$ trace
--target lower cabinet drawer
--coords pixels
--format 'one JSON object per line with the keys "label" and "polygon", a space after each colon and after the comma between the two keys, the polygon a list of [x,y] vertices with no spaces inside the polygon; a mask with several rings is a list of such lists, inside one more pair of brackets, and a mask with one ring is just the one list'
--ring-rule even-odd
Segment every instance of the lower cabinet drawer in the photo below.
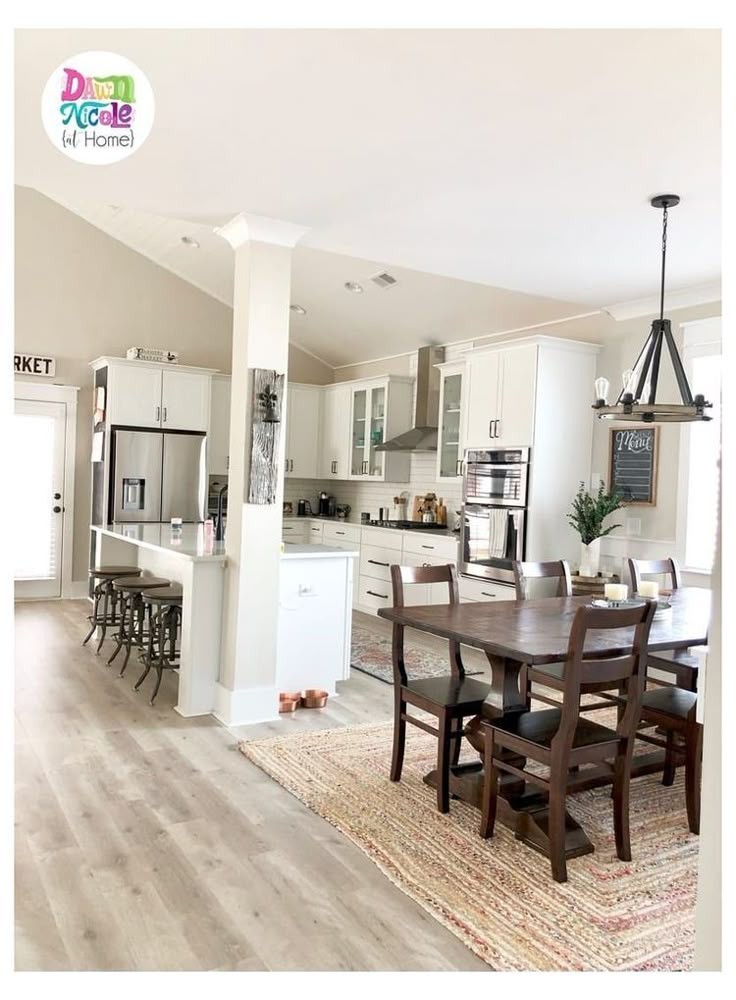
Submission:
{"label": "lower cabinet drawer", "polygon": [[376,610],[383,607],[391,607],[393,603],[392,593],[390,583],[379,581],[361,574],[358,579],[358,604],[362,606]]}
{"label": "lower cabinet drawer", "polygon": [[462,600],[466,600],[480,602],[516,600],[515,587],[508,585],[461,576],[459,578],[459,591]]}
{"label": "lower cabinet drawer", "polygon": [[325,523],[323,527],[323,535],[325,544],[337,544],[341,542],[352,542],[355,548],[359,547],[361,539],[361,528],[357,525]]}
{"label": "lower cabinet drawer", "polygon": [[361,544],[360,570],[361,576],[369,577],[386,582],[390,588],[390,565],[395,564],[401,564],[401,553],[390,549],[381,548],[371,545]]}
{"label": "lower cabinet drawer", "polygon": [[282,522],[282,539],[286,541],[295,542],[303,542],[306,538],[306,525],[301,523]]}
{"label": "lower cabinet drawer", "polygon": [[323,533],[324,525],[319,523],[310,522],[308,526],[307,535],[306,536],[310,543],[317,544],[321,544],[323,541]]}
{"label": "lower cabinet drawer", "polygon": [[434,535],[431,531],[413,530],[408,530],[403,532],[404,537],[403,548],[404,555],[409,552],[417,554],[437,557],[447,562],[456,563],[458,551],[458,536]]}

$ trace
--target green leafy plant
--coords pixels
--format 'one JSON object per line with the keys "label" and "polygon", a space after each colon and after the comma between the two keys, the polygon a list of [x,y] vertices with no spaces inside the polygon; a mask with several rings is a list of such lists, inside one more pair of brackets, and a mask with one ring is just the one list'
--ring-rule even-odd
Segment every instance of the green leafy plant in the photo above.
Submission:
{"label": "green leafy plant", "polygon": [[605,493],[603,482],[599,484],[597,495],[592,495],[586,490],[584,482],[581,482],[577,493],[572,503],[571,510],[568,516],[569,523],[579,534],[583,543],[587,545],[596,539],[607,535],[621,525],[617,524],[610,525],[604,529],[603,522],[611,513],[623,507],[623,499],[614,491],[609,494]]}

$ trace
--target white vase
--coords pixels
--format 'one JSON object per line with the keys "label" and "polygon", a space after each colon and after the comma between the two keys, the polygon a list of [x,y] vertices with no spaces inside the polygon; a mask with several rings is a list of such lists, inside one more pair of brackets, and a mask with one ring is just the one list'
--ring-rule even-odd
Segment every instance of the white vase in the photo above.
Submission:
{"label": "white vase", "polygon": [[581,576],[588,577],[594,577],[598,575],[600,563],[600,538],[596,538],[589,544],[581,543],[580,566],[579,572]]}

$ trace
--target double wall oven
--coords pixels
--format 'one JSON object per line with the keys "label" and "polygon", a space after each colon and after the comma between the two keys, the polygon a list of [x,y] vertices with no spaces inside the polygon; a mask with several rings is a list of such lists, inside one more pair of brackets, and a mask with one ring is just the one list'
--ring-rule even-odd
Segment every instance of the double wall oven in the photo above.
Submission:
{"label": "double wall oven", "polygon": [[529,468],[529,447],[499,450],[471,450],[466,453],[465,475],[463,485],[463,512],[460,545],[459,571],[464,574],[504,582],[513,582],[512,561],[524,559]]}

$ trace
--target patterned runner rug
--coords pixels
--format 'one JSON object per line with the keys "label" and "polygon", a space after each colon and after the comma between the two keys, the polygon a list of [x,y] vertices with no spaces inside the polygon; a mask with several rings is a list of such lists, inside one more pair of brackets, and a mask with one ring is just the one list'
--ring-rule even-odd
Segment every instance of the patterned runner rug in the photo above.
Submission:
{"label": "patterned runner rug", "polygon": [[448,816],[436,812],[434,792],[420,780],[436,761],[436,740],[409,726],[402,782],[390,783],[391,724],[335,729],[240,743],[242,753],[356,844],[395,884],[446,927],[495,970],[688,970],[693,957],[698,838],[689,833],[684,806],[684,785],[680,768],[673,787],[664,787],[656,775],[634,780],[631,795],[632,863],[619,862],[615,855],[610,789],[600,788],[569,797],[569,809],[594,843],[595,853],[568,862],[568,883],[556,884],[547,859],[515,839],[511,831],[499,824],[493,839],[484,842],[478,835],[479,812],[454,799]]}
{"label": "patterned runner rug", "polygon": [[[352,633],[351,667],[372,676],[388,684],[393,684],[392,655],[391,639],[375,631],[353,622]],[[428,650],[413,647],[408,637],[405,643],[405,661],[408,674],[411,679],[421,679],[445,675],[450,671],[449,654],[440,655]],[[479,674],[483,672],[466,669],[467,676]]]}

